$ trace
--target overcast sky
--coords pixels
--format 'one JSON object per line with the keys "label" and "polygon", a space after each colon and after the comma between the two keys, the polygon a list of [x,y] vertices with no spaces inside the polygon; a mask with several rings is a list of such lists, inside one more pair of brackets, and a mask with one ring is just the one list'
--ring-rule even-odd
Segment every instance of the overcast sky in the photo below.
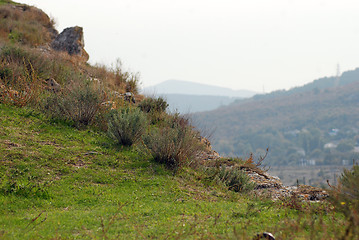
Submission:
{"label": "overcast sky", "polygon": [[182,0],[63,0],[59,1],[41,0],[18,0],[25,3],[39,7],[55,19],[59,32],[68,27],[77,25],[84,27],[85,41],[85,48],[89,54],[91,63],[101,63],[109,65],[120,58],[128,69],[140,72],[142,85],[149,86],[171,79],[185,80],[227,87],[234,89],[244,89],[269,92],[273,90],[284,89],[302,85],[320,77],[336,75],[337,63],[342,71],[354,69],[359,66],[359,0]]}

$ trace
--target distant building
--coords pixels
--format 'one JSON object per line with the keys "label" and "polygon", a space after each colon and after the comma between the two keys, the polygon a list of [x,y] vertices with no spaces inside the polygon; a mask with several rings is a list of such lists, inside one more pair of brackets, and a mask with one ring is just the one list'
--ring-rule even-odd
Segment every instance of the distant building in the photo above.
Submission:
{"label": "distant building", "polygon": [[329,133],[330,136],[336,136],[338,134],[339,130],[340,129],[335,128],[331,129],[331,131]]}
{"label": "distant building", "polygon": [[316,160],[314,159],[308,159],[308,160],[304,158],[300,159],[300,164],[298,165],[303,166],[315,166],[316,164]]}
{"label": "distant building", "polygon": [[338,144],[337,144],[333,142],[328,142],[330,143],[326,143],[324,146],[324,148],[330,149],[335,148],[336,148]]}

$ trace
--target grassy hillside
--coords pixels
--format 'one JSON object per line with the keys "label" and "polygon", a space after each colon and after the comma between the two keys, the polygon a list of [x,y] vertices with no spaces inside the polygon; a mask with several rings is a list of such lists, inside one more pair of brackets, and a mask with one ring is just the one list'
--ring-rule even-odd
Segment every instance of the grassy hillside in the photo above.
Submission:
{"label": "grassy hillside", "polygon": [[[316,231],[320,231],[316,239],[324,239],[326,235],[332,237],[343,232],[341,224],[344,219],[324,204],[310,206],[302,203],[292,208],[289,201],[273,202],[269,199],[260,199],[228,191],[222,186],[206,181],[205,174],[187,169],[174,175],[162,165],[155,162],[148,156],[142,154],[135,148],[118,147],[110,142],[107,136],[89,129],[79,130],[60,122],[55,122],[32,109],[11,107],[0,104],[0,155],[1,163],[0,174],[1,178],[0,197],[0,238],[5,239],[33,239],[37,238],[50,239],[149,239],[153,238],[160,239],[249,239],[259,232],[270,231],[280,239],[285,239],[295,232],[300,236],[296,239],[306,238]],[[299,229],[292,229],[289,225],[299,224]],[[316,215],[318,220],[310,221]],[[335,224],[331,223],[335,217]],[[308,228],[312,224],[314,229]]]}
{"label": "grassy hillside", "polygon": [[[315,202],[303,201],[309,196],[285,195],[274,201],[268,192],[257,189],[251,178],[243,169],[256,170],[257,175],[266,176],[251,157],[246,161],[239,159],[226,159],[208,160],[204,154],[211,148],[184,116],[166,113],[168,104],[161,98],[145,98],[137,93],[138,75],[124,70],[119,62],[113,70],[103,66],[91,66],[81,58],[51,49],[49,45],[56,34],[47,15],[38,9],[24,5],[15,7],[3,5],[0,9],[1,22],[13,27],[1,29],[0,48],[0,239],[253,239],[258,233],[271,232],[279,239],[354,239],[359,225],[357,196],[352,185],[357,182],[358,169],[354,168],[343,175],[342,186],[334,187],[330,201]],[[48,35],[35,37],[44,31],[48,31]],[[14,38],[13,31],[19,33]]]}

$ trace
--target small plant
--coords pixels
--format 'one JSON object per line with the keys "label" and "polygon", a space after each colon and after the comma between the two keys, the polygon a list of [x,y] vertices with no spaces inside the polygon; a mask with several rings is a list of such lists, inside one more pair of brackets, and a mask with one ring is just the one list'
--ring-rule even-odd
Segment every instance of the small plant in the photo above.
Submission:
{"label": "small plant", "polygon": [[11,181],[5,181],[0,188],[0,192],[4,195],[11,195],[20,196],[28,198],[33,198],[50,199],[50,195],[47,189],[45,184],[36,183],[32,182],[21,182],[13,180]]}
{"label": "small plant", "polygon": [[230,167],[220,166],[222,167],[212,168],[208,168],[207,171],[208,176],[209,179],[218,183],[224,184],[229,190],[237,192],[248,192],[254,189],[255,185],[250,179],[250,178],[245,172],[241,170],[237,167]]}
{"label": "small plant", "polygon": [[155,127],[151,129],[149,133],[143,137],[143,143],[145,147],[150,153],[154,159],[156,161],[165,165],[176,172],[176,171],[184,166],[194,164],[196,163],[196,155],[203,147],[199,140],[199,134],[188,124],[188,120],[178,115],[170,117],[161,127]]}
{"label": "small plant", "polygon": [[108,118],[108,132],[109,136],[118,142],[118,144],[126,146],[130,146],[137,142],[141,137],[146,130],[147,122],[146,116],[137,108],[124,108],[126,109],[114,110],[110,111]]}
{"label": "small plant", "polygon": [[44,99],[43,107],[42,108],[54,118],[69,120],[71,121],[78,127],[90,125],[93,121],[96,115],[100,110],[101,104],[106,98],[106,94],[99,88],[88,82],[83,82],[81,83],[72,83],[58,93],[51,93],[48,97]]}

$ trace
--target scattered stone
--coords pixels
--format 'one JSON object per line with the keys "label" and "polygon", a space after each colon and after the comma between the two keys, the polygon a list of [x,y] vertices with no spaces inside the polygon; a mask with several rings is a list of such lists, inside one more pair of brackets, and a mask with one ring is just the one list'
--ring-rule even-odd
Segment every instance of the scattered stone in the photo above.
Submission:
{"label": "scattered stone", "polygon": [[136,103],[134,94],[131,92],[127,92],[123,94],[121,94],[123,97],[124,101],[135,103]]}
{"label": "scattered stone", "polygon": [[210,142],[207,138],[203,137],[199,137],[200,142],[205,146],[204,150],[198,153],[196,157],[201,161],[204,162],[214,162],[222,157],[220,157],[220,156],[217,152],[213,150]]}
{"label": "scattered stone", "polygon": [[84,50],[84,44],[83,29],[82,27],[74,26],[76,27],[72,27],[64,29],[62,33],[61,33],[55,38],[51,44],[51,47],[55,50],[60,51],[64,51],[71,55],[77,55],[83,57],[86,61],[90,58],[89,57],[88,53]]}

